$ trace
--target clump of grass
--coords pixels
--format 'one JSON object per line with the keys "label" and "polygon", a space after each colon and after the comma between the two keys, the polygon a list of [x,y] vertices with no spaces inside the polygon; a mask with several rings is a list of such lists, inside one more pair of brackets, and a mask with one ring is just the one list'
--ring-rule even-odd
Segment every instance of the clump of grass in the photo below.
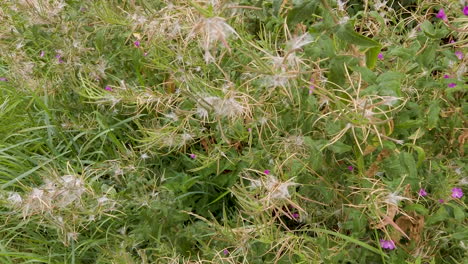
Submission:
{"label": "clump of grass", "polygon": [[466,158],[466,53],[466,18],[459,3],[424,1],[391,2],[387,1],[245,1],[230,3],[223,1],[95,1],[91,2],[27,0],[0,2],[0,114],[0,193],[1,199],[0,260],[4,263],[347,263],[459,263],[466,258]]}

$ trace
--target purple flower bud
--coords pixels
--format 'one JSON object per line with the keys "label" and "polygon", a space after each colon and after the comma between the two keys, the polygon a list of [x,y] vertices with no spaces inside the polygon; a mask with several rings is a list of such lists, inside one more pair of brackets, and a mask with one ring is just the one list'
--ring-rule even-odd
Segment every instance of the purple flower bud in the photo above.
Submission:
{"label": "purple flower bud", "polygon": [[447,79],[451,78],[450,75],[445,74],[443,77],[443,78]]}
{"label": "purple flower bud", "polygon": [[270,170],[266,169],[265,171],[264,169],[264,173],[267,175],[269,175],[270,174]]}
{"label": "purple flower bud", "polygon": [[463,58],[463,53],[461,51],[457,51],[456,50],[455,55],[459,60],[462,60]]}
{"label": "purple flower bud", "polygon": [[391,240],[385,240],[381,239],[380,241],[380,245],[383,249],[394,250],[396,248],[395,243]]}
{"label": "purple flower bud", "polygon": [[310,80],[311,84],[312,83],[309,87],[309,94],[312,94],[315,88],[314,83],[313,85],[314,80],[312,77]]}
{"label": "purple flower bud", "polygon": [[226,249],[225,250],[224,248],[223,253],[226,257],[229,253],[230,252]]}
{"label": "purple flower bud", "polygon": [[463,8],[463,12],[465,16],[468,16],[468,6],[466,6]]}
{"label": "purple flower bud", "polygon": [[439,199],[438,202],[440,203],[444,203],[445,202],[444,199]]}
{"label": "purple flower bud", "polygon": [[353,171],[354,169],[354,167],[353,166],[349,166],[347,167],[349,171]]}
{"label": "purple flower bud", "polygon": [[442,21],[447,21],[447,17],[445,13],[444,9],[440,9],[436,16],[438,18],[444,20]]}
{"label": "purple flower bud", "polygon": [[383,53],[379,53],[377,57],[379,58],[377,59],[383,60],[384,58]]}
{"label": "purple flower bud", "polygon": [[40,53],[40,57],[44,57],[45,53],[46,52],[42,51]]}
{"label": "purple flower bud", "polygon": [[451,196],[454,198],[462,198],[463,196],[463,190],[460,188],[454,188],[453,187]]}
{"label": "purple flower bud", "polygon": [[193,154],[191,154],[188,156],[192,159],[195,159],[196,157],[196,155],[192,153]]}
{"label": "purple flower bud", "polygon": [[423,197],[428,195],[427,194],[427,193],[425,189],[423,188],[421,188],[418,193],[419,195]]}
{"label": "purple flower bud", "polygon": [[7,78],[1,77],[0,76],[0,81],[6,82],[9,80]]}
{"label": "purple flower bud", "polygon": [[114,90],[108,85],[106,87],[105,85],[105,90],[110,91]]}
{"label": "purple flower bud", "polygon": [[134,42],[134,44],[137,48],[140,47],[140,41],[138,40]]}
{"label": "purple flower bud", "polygon": [[299,214],[297,213],[293,213],[292,216],[294,219],[298,219],[299,218]]}
{"label": "purple flower bud", "polygon": [[449,83],[448,86],[449,88],[453,88],[458,85],[455,83]]}

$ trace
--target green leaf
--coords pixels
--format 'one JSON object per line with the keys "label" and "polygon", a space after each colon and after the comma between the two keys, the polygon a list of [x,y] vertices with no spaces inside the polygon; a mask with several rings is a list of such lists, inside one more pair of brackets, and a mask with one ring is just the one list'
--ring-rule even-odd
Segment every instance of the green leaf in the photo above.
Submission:
{"label": "green leaf", "polygon": [[305,0],[301,1],[297,1],[292,10],[288,12],[287,19],[288,24],[293,25],[299,23],[308,19],[312,18],[312,16],[315,12],[317,7],[318,1],[314,0]]}
{"label": "green leaf", "polygon": [[372,39],[357,33],[351,25],[352,24],[346,23],[348,24],[343,24],[339,26],[338,25],[338,29],[336,33],[337,37],[351,44],[354,44],[363,47],[372,48],[381,46],[380,43]]}
{"label": "green leaf", "polygon": [[378,47],[371,48],[366,51],[366,64],[369,69],[373,69],[377,63],[378,57],[379,52],[380,54],[381,46],[376,46]]}
{"label": "green leaf", "polygon": [[418,146],[411,144],[405,144],[405,146],[413,147],[412,148],[417,151],[418,156],[418,160],[417,165],[418,169],[422,164],[426,157],[424,149]]}
{"label": "green leaf", "polygon": [[441,110],[440,106],[438,101],[433,101],[429,107],[429,110],[427,116],[427,128],[430,130],[436,127],[438,123],[439,119],[439,114]]}
{"label": "green leaf", "polygon": [[444,221],[449,218],[448,212],[444,206],[441,206],[436,212],[436,213],[429,217],[427,223],[427,225],[431,225],[436,223],[439,222]]}
{"label": "green leaf", "polygon": [[335,153],[338,154],[344,153],[352,150],[352,147],[346,144],[339,141],[332,145],[328,146],[328,150],[329,149]]}
{"label": "green leaf", "polygon": [[429,211],[429,210],[422,205],[420,204],[408,204],[405,208],[404,207],[405,211],[414,211],[422,215],[428,215]]}
{"label": "green leaf", "polygon": [[435,30],[431,22],[430,22],[426,20],[421,24],[421,28],[425,35],[431,38],[435,38]]}

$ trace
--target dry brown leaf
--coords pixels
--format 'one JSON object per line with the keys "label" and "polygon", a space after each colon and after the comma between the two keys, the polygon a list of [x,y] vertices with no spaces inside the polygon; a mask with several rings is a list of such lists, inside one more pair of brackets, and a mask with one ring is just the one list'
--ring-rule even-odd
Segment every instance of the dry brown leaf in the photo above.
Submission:
{"label": "dry brown leaf", "polygon": [[[408,234],[409,234],[409,239],[413,240],[418,245],[421,240],[421,236],[424,226],[425,221],[424,216],[419,215],[415,213],[411,213],[410,217],[408,216],[403,215],[399,217],[398,218],[395,222],[396,226],[397,224],[401,230]],[[394,241],[400,241],[401,237],[401,234],[397,232],[393,232],[391,236]]]}
{"label": "dry brown leaf", "polygon": [[[398,207],[396,205],[390,204],[388,205],[387,206],[387,213],[382,219],[380,223],[376,224],[375,224],[373,228],[379,229],[383,229],[385,226],[390,225],[393,227],[404,236],[408,239],[410,239],[410,238],[402,228],[396,224],[393,220],[398,211]],[[399,240],[394,240],[397,241]]]}
{"label": "dry brown leaf", "polygon": [[379,169],[379,165],[383,159],[384,159],[390,156],[391,155],[391,151],[387,149],[385,149],[381,151],[377,157],[377,159],[371,164],[370,168],[366,171],[365,175],[370,178],[373,178],[376,173]]}
{"label": "dry brown leaf", "polygon": [[458,138],[459,146],[460,144],[459,148],[459,152],[462,157],[464,154],[465,141],[468,139],[468,130],[465,130]]}

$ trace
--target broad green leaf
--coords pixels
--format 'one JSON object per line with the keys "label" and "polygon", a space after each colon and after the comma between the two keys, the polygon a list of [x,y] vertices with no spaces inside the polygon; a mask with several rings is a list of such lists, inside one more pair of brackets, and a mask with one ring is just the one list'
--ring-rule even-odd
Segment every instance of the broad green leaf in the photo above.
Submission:
{"label": "broad green leaf", "polygon": [[441,110],[440,106],[438,101],[433,101],[429,107],[429,110],[427,116],[427,128],[430,130],[436,127],[439,121],[439,114]]}
{"label": "broad green leaf", "polygon": [[369,69],[373,69],[375,66],[377,62],[378,58],[378,54],[380,53],[381,48],[380,46],[376,46],[378,47],[370,48],[366,51],[366,64]]}
{"label": "broad green leaf", "polygon": [[436,212],[436,213],[429,217],[427,223],[427,225],[431,225],[436,223],[439,222],[444,221],[449,218],[448,212],[444,206],[441,206]]}
{"label": "broad green leaf", "polygon": [[430,22],[426,20],[421,24],[421,28],[424,33],[427,36],[431,38],[434,38],[435,36],[435,30],[431,22]]}
{"label": "broad green leaf", "polygon": [[422,164],[424,161],[426,156],[425,153],[424,149],[418,146],[411,144],[405,144],[405,146],[413,147],[412,148],[417,151],[418,156],[418,160],[417,165],[418,169]]}
{"label": "broad green leaf", "polygon": [[312,18],[312,16],[315,12],[318,4],[318,0],[303,0],[301,1],[297,1],[294,5],[293,9],[288,13],[287,18],[287,23],[293,25],[299,23],[308,19]]}
{"label": "broad green leaf", "polygon": [[408,205],[404,207],[405,211],[414,211],[422,215],[428,215],[429,211],[428,209],[423,206],[424,205],[413,203],[415,204],[408,204]]}
{"label": "broad green leaf", "polygon": [[363,47],[372,48],[381,46],[380,43],[372,39],[362,35],[354,31],[354,29],[351,24],[347,23],[348,24],[343,24],[339,26],[338,25],[338,29],[336,33],[337,37],[351,44],[354,44]]}
{"label": "broad green leaf", "polygon": [[347,152],[352,150],[352,147],[346,144],[339,141],[335,143],[329,146],[328,145],[328,150],[329,149],[335,153],[339,154]]}

